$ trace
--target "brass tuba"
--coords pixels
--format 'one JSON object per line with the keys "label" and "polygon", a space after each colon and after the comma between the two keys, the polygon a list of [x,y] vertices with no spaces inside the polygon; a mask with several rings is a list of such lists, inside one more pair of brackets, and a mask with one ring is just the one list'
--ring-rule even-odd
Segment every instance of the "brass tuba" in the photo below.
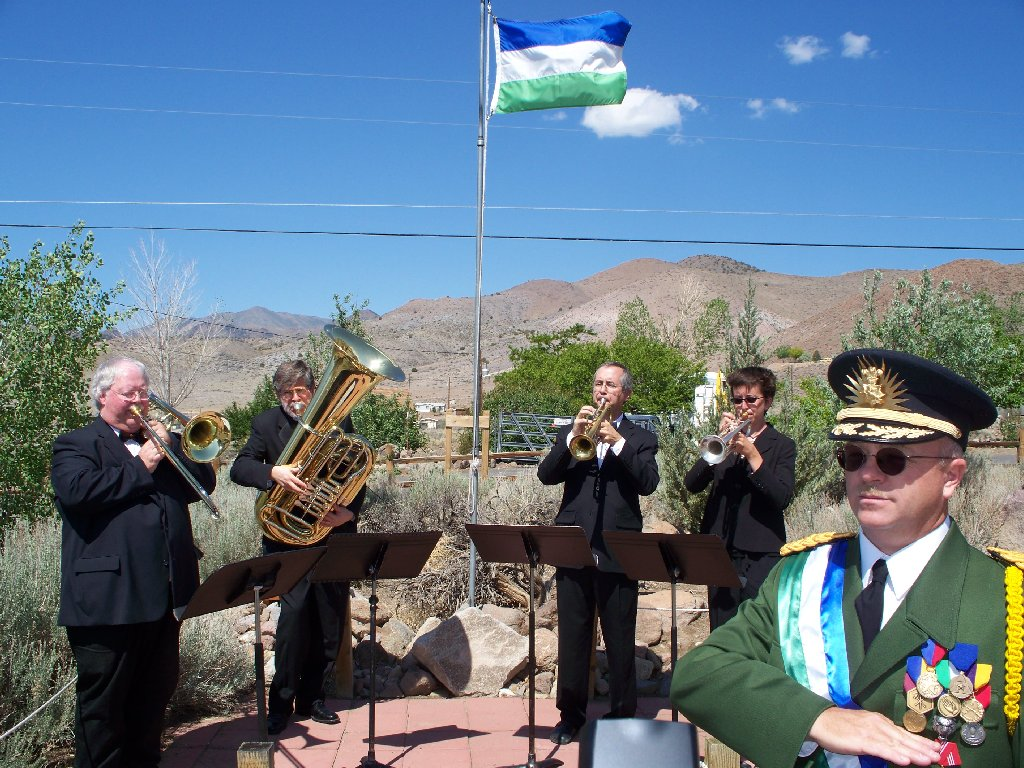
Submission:
{"label": "brass tuba", "polygon": [[308,493],[300,494],[279,486],[260,494],[256,502],[257,519],[267,537],[282,543],[301,546],[316,544],[331,531],[320,522],[335,504],[348,505],[356,496],[373,469],[374,451],[362,437],[345,434],[340,425],[362,398],[384,378],[399,382],[405,381],[405,373],[380,351],[359,337],[335,325],[326,325],[323,331],[333,340],[333,356],[317,389],[276,463],[294,466],[296,476],[311,487]]}

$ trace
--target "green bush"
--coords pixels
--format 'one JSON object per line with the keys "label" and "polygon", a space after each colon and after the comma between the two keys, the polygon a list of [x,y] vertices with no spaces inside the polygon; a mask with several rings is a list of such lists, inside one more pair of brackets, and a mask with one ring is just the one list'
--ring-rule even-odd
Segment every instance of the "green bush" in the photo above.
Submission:
{"label": "green bush", "polygon": [[223,414],[230,424],[232,431],[232,443],[239,448],[248,440],[252,430],[252,420],[260,413],[279,404],[270,375],[265,375],[253,394],[252,399],[244,405],[234,402],[224,410]]}
{"label": "green bush", "polygon": [[[60,578],[60,522],[55,517],[34,522],[18,521],[5,532],[0,548],[0,642],[6,650],[0,663],[0,731],[12,726],[40,707],[75,676],[75,667],[64,629],[56,625]],[[251,652],[237,641],[236,633],[223,615],[213,614],[189,620],[183,625],[180,682],[167,714],[169,724],[214,714],[236,712],[240,700],[252,699],[254,686]],[[199,564],[204,578],[224,564],[254,556],[259,553],[259,532],[253,512],[253,491],[232,485],[222,470],[214,497],[223,514],[214,522],[203,504],[192,505],[196,544],[205,553]],[[71,686],[20,729],[0,743],[0,765],[39,766],[70,766],[73,749],[73,723],[74,692]]]}

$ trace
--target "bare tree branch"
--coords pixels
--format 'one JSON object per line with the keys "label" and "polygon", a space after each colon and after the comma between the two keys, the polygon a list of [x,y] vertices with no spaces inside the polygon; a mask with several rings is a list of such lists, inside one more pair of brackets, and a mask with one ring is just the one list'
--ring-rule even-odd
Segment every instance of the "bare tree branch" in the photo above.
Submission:
{"label": "bare tree branch", "polygon": [[200,376],[218,355],[226,343],[218,324],[219,300],[206,321],[197,321],[193,316],[201,296],[198,286],[198,272],[195,260],[180,262],[167,250],[165,242],[151,235],[148,244],[140,239],[138,251],[130,249],[131,273],[126,280],[128,293],[139,309],[126,329],[122,346],[150,367],[153,386],[157,393],[173,405],[178,404],[195,390]]}

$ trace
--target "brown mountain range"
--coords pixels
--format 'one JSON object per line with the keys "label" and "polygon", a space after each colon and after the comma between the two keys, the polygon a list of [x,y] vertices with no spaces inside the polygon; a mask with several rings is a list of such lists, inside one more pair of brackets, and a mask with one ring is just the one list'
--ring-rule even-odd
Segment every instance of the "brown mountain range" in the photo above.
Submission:
{"label": "brown mountain range", "polygon": [[[863,309],[863,285],[871,269],[826,277],[806,277],[767,272],[722,256],[701,255],[674,262],[651,259],[633,260],[574,282],[536,279],[483,298],[482,354],[492,375],[509,368],[508,348],[525,344],[529,332],[551,332],[582,322],[604,339],[611,338],[620,305],[640,296],[657,322],[672,325],[688,307],[699,307],[716,296],[727,300],[735,313],[742,305],[749,277],[756,287],[756,303],[763,316],[760,331],[769,351],[786,344],[829,357],[841,348],[841,335],[851,331],[854,317]],[[396,390],[408,392],[414,401],[444,401],[450,395],[460,406],[468,403],[472,386],[473,297],[414,300],[382,315],[363,314],[374,342],[405,370],[409,380]],[[282,360],[295,355],[307,333],[319,330],[325,320],[257,308],[218,317],[218,321],[233,327],[220,359],[205,378],[202,392],[195,393],[184,406],[221,408],[233,401],[246,402],[259,380]],[[985,260],[955,260],[931,270],[934,281],[948,280],[957,288],[965,283],[1002,298],[1024,290],[1024,264],[1003,264]],[[918,271],[894,270],[884,273],[885,288],[878,306],[885,307],[891,298],[891,283],[900,276],[918,282]]]}

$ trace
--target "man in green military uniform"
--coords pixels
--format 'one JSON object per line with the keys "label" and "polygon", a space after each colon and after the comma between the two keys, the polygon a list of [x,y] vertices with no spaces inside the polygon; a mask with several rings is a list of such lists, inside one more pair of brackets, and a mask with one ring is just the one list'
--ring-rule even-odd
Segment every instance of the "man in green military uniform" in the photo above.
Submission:
{"label": "man in green military uniform", "polygon": [[790,545],[756,597],[679,662],[672,684],[672,701],[687,718],[764,768],[908,765],[1021,766],[1020,694],[1021,574],[1013,553],[999,553],[1006,562],[999,563],[971,547],[948,515],[948,503],[967,471],[963,455],[969,431],[989,426],[997,416],[991,400],[970,382],[925,359],[886,350],[870,349],[843,353],[829,366],[829,384],[846,403],[830,436],[837,441],[837,459],[844,470],[848,500],[861,528],[858,534],[824,534]]}

